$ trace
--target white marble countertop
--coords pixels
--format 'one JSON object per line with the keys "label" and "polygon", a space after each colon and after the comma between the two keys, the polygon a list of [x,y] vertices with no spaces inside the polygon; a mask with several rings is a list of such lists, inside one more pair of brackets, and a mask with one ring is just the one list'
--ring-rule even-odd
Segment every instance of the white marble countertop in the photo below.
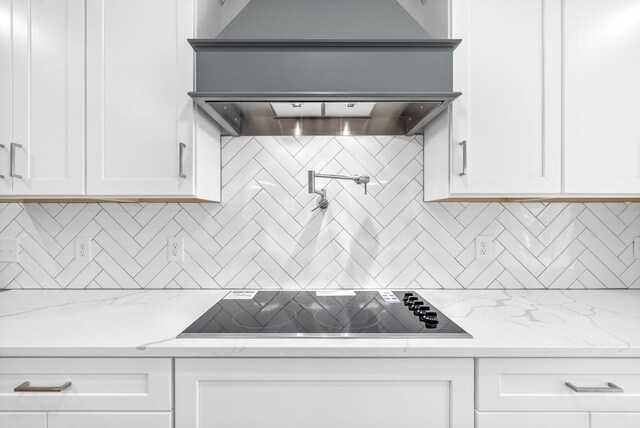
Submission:
{"label": "white marble countertop", "polygon": [[178,334],[228,292],[221,291],[157,290],[147,291],[67,290],[55,291],[13,290],[0,293],[0,356],[78,356],[197,357],[216,356],[253,357],[257,356],[348,357],[640,357],[640,290],[569,290],[565,291],[533,290],[487,291],[425,290],[420,294],[473,335],[473,339],[329,339],[305,338],[283,339],[175,339]]}

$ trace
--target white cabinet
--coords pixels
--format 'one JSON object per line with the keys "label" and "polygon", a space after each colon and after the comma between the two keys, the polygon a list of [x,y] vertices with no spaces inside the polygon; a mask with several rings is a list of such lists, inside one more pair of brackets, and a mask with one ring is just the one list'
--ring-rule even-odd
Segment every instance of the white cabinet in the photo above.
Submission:
{"label": "white cabinet", "polygon": [[553,0],[454,0],[451,4],[450,37],[463,39],[454,53],[454,89],[463,93],[450,107],[450,119],[444,114],[425,129],[425,200],[431,200],[458,197],[560,193],[561,186],[561,3]]}
{"label": "white cabinet", "polygon": [[591,428],[636,428],[640,427],[640,413],[593,413],[591,416]]}
{"label": "white cabinet", "polygon": [[5,428],[47,428],[47,417],[46,413],[0,413],[0,427]]}
{"label": "white cabinet", "polygon": [[193,51],[186,39],[194,37],[194,5],[192,0],[95,0],[87,3],[87,143],[88,195],[190,196],[195,194],[194,162],[195,156],[194,133],[195,107],[187,93],[193,89]]}
{"label": "white cabinet", "polygon": [[589,413],[582,413],[548,412],[544,413],[522,412],[476,412],[476,421],[475,428],[580,428],[590,428]]}
{"label": "white cabinet", "polygon": [[12,26],[11,13],[11,0],[0,0],[0,195],[10,195],[12,192],[12,184],[10,176],[10,170],[9,147],[12,137],[11,128],[12,121],[11,110],[12,57],[11,52],[11,30]]}
{"label": "white cabinet", "polygon": [[175,365],[175,404],[176,428],[199,428],[210,427],[241,428],[256,426],[268,428],[320,428],[346,426],[353,428],[386,427],[405,428],[423,425],[435,428],[473,428],[473,359],[305,359],[177,359]]}
{"label": "white cabinet", "polygon": [[[452,194],[523,194],[556,193],[561,191],[561,97],[560,2],[553,0],[454,0],[452,8],[452,37],[463,39],[454,53],[454,89],[463,93],[452,105],[451,190]],[[463,164],[466,156],[466,172]]]}
{"label": "white cabinet", "polygon": [[0,139],[0,175],[5,175],[0,184],[0,193],[4,195],[84,195],[84,189],[84,12],[84,1],[80,0],[1,0],[0,5],[0,86]]}
{"label": "white cabinet", "polygon": [[[1,358],[0,363],[0,428],[105,428],[109,427],[132,428],[172,428],[172,361],[168,358]],[[59,391],[42,391],[46,388],[62,387]],[[23,389],[16,391],[16,386]]]}
{"label": "white cabinet", "polygon": [[564,0],[564,73],[565,179],[566,191],[572,193],[611,194],[629,194],[640,195],[640,128],[638,100],[640,96],[640,13],[640,3],[636,0]]}
{"label": "white cabinet", "polygon": [[603,428],[607,427],[628,428],[640,426],[640,403],[640,359],[608,359],[518,358],[481,358],[476,360],[476,398],[476,428],[538,427],[553,428]]}
{"label": "white cabinet", "polygon": [[172,428],[172,416],[170,412],[158,413],[116,413],[112,412],[106,413],[99,413],[91,412],[89,413],[49,413],[47,417],[48,424],[46,428],[111,428],[115,427],[122,428]]}

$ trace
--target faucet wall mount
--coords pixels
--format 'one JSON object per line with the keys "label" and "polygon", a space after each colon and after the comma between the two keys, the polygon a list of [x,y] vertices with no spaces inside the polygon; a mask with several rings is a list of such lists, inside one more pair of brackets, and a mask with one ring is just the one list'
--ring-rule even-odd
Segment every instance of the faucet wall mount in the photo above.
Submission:
{"label": "faucet wall mount", "polygon": [[319,174],[312,170],[308,170],[308,190],[310,194],[314,193],[320,195],[317,205],[313,210],[319,209],[326,209],[330,203],[326,197],[326,187],[319,190],[316,189],[315,180],[317,178],[323,178],[345,180],[349,180],[353,181],[357,184],[364,186],[364,193],[367,194],[367,185],[370,181],[370,176],[357,175],[353,176],[329,174]]}

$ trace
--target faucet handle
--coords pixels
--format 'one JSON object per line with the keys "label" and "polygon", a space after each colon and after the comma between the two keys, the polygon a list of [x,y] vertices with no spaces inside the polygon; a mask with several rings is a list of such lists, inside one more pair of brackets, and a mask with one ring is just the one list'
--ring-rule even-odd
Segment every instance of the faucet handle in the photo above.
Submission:
{"label": "faucet handle", "polygon": [[367,182],[365,182],[364,185],[364,194],[367,195]]}

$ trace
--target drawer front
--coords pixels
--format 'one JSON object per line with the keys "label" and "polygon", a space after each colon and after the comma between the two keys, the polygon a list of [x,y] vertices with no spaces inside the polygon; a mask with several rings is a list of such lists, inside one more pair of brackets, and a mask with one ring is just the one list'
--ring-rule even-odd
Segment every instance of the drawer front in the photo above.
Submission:
{"label": "drawer front", "polygon": [[554,412],[542,413],[520,412],[476,412],[476,423],[475,428],[580,428],[590,428],[589,413],[560,413]]}
{"label": "drawer front", "polygon": [[0,427],[5,428],[47,428],[47,417],[46,413],[0,413]]}
{"label": "drawer front", "polygon": [[[143,411],[170,411],[172,407],[172,376],[170,359],[63,358],[2,358],[0,362],[0,411],[98,411],[102,410]],[[69,386],[58,392],[32,390],[17,392],[13,389],[29,381],[27,388],[61,387],[70,381]]]}
{"label": "drawer front", "polygon": [[171,428],[172,416],[170,412],[158,413],[105,413],[93,412],[91,413],[51,413],[47,414],[48,422],[47,428],[141,428]]}
{"label": "drawer front", "polygon": [[[591,416],[591,428],[636,428],[640,427],[640,413],[593,413]],[[640,409],[636,410],[640,411]]]}
{"label": "drawer front", "polygon": [[290,359],[176,359],[176,428],[209,428],[213,427],[236,428],[259,427],[298,428],[321,428],[334,427],[367,428],[376,427],[411,428],[424,425],[433,428],[473,428],[473,362],[469,359]]}
{"label": "drawer front", "polygon": [[[640,359],[575,359],[541,358],[539,359],[478,359],[476,363],[476,410],[481,411],[631,411],[640,409]],[[566,383],[576,386],[579,390],[574,392]],[[615,386],[621,387],[622,391],[616,390]]]}

